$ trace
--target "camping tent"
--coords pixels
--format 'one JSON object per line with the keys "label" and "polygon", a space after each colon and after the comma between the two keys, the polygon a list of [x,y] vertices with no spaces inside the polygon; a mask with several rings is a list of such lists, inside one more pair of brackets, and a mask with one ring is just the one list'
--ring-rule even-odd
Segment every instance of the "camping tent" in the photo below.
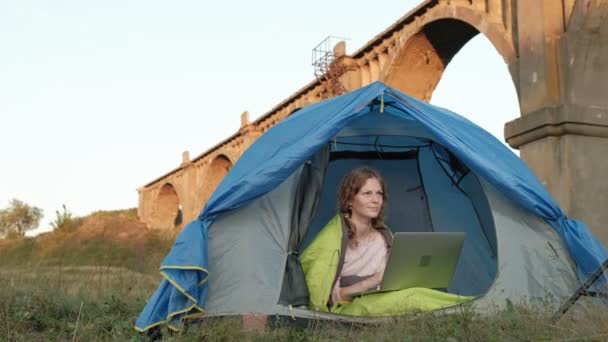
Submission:
{"label": "camping tent", "polygon": [[[344,173],[355,165],[370,165],[383,173],[389,194],[387,224],[394,231],[463,231],[468,234],[449,292],[477,296],[474,306],[481,309],[505,303],[505,299],[516,301],[550,297],[560,300],[568,297],[607,257],[606,250],[588,231],[583,223],[566,217],[552,197],[520,159],[489,133],[450,111],[417,100],[383,84],[377,82],[353,92],[308,106],[286,118],[262,135],[242,156],[219,185],[198,218],[185,227],[160,267],[164,279],[137,320],[136,327],[141,331],[166,322],[170,328],[178,329],[185,317],[232,315],[253,313],[319,317],[322,313],[306,308],[308,293],[297,255],[336,212],[335,195],[337,183]],[[334,319],[335,314],[323,314]]]}

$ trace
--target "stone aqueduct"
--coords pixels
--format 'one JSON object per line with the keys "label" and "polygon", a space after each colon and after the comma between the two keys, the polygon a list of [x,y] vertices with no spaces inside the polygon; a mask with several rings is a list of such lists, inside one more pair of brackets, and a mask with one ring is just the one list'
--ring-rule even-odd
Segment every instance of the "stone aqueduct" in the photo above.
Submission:
{"label": "stone aqueduct", "polygon": [[[520,149],[520,154],[558,201],[569,216],[585,220],[594,232],[604,243],[608,243],[608,164],[608,73],[608,0],[426,0],[351,55],[345,55],[343,45],[334,49],[334,55],[341,58],[345,71],[340,78],[341,84],[349,91],[379,80],[406,93],[428,101],[452,57],[476,34],[481,33],[487,37],[507,64],[519,97],[521,117],[505,124],[505,139],[512,147]],[[275,124],[300,108],[323,99],[325,87],[318,81],[312,81],[253,122],[249,122],[248,113],[242,113],[240,130],[192,160],[186,151],[180,166],[139,188],[139,218],[150,227],[176,229],[196,217],[219,182],[248,146],[259,136]]]}

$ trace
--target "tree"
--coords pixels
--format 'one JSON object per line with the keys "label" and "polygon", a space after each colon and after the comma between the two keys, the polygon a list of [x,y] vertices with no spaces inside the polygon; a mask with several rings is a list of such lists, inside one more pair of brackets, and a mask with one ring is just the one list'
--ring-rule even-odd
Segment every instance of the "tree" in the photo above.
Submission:
{"label": "tree", "polygon": [[12,199],[9,203],[8,209],[0,209],[0,236],[6,236],[15,235],[19,237],[24,236],[26,231],[37,228],[43,216],[43,211],[39,207],[31,206],[17,199]]}

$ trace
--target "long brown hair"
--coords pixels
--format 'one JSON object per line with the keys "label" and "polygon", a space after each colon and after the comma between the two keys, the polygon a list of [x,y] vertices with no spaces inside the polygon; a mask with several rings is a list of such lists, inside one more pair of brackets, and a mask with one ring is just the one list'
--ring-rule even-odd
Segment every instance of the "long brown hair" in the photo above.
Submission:
{"label": "long brown hair", "polygon": [[349,204],[353,198],[360,190],[368,179],[375,178],[381,184],[383,201],[381,208],[377,217],[372,219],[372,226],[377,229],[384,227],[384,218],[386,205],[388,197],[383,178],[378,171],[365,166],[353,169],[343,177],[338,192],[338,208],[346,223],[348,231],[349,245],[357,247],[355,223],[351,221],[352,209]]}

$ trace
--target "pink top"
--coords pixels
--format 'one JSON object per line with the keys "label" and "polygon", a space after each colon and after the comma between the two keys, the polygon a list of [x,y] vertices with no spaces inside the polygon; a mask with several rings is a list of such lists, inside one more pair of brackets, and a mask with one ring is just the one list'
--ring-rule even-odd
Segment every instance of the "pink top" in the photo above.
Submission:
{"label": "pink top", "polygon": [[341,286],[341,279],[344,277],[354,276],[361,277],[367,277],[379,272],[383,273],[387,264],[388,249],[384,238],[380,232],[376,231],[369,240],[364,241],[360,241],[357,247],[347,246],[344,262],[340,275],[337,280],[331,294],[332,301],[335,303],[341,300],[338,289],[346,286]]}

